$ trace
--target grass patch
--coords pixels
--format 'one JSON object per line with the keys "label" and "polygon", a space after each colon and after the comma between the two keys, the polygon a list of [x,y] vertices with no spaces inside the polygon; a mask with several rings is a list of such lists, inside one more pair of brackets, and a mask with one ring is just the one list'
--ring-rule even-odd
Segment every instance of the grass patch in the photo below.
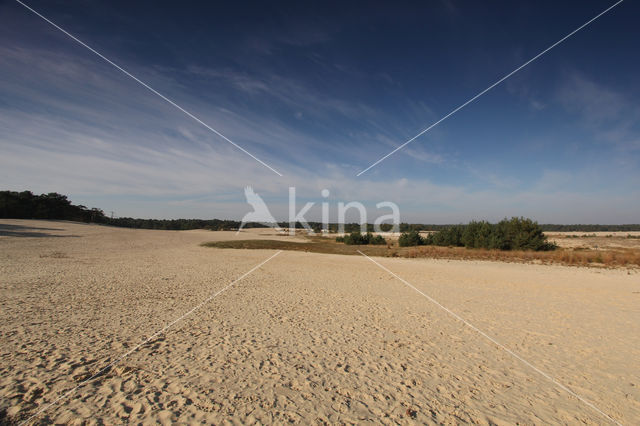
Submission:
{"label": "grass patch", "polygon": [[396,242],[389,242],[385,245],[348,245],[336,242],[331,238],[317,237],[308,237],[309,242],[300,242],[276,240],[247,240],[210,242],[201,244],[206,247],[228,249],[248,249],[281,250],[344,255],[359,255],[358,250],[369,256],[388,257],[419,258],[449,259],[458,260],[479,260],[526,263],[559,264],[573,266],[604,267],[640,267],[640,250],[634,249],[601,250],[581,249],[558,249],[554,251],[535,251],[515,250],[509,251],[485,249],[469,249],[462,247],[423,246],[415,247],[399,247]]}
{"label": "grass patch", "polygon": [[300,242],[276,240],[249,240],[229,241],[211,242],[201,244],[206,247],[224,248],[231,249],[259,249],[282,250],[330,254],[353,255],[359,255],[358,250],[370,256],[389,256],[390,249],[386,246],[376,245],[348,245],[337,243],[327,238],[319,237],[307,237],[311,242]]}

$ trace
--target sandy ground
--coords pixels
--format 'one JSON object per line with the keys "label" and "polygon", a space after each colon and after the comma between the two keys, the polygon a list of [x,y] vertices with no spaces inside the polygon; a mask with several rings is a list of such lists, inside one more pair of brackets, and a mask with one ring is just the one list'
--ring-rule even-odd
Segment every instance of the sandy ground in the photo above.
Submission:
{"label": "sandy ground", "polygon": [[[634,231],[630,232],[549,232],[545,233],[548,237],[549,241],[553,241],[559,246],[564,248],[609,250],[620,249],[640,249],[640,232]],[[630,235],[636,238],[627,238]]]}
{"label": "sandy ground", "polygon": [[[284,252],[92,382],[84,384],[35,420],[48,423],[231,422],[423,423],[534,424],[607,424],[607,419],[362,257]],[[2,220],[0,224],[0,408],[11,418],[24,419],[82,381],[273,254],[266,250],[225,250],[199,247],[200,242],[236,237],[233,232],[129,230],[61,222]],[[640,424],[640,275],[624,270],[599,270],[570,267],[445,260],[381,258],[377,260],[623,424]]]}

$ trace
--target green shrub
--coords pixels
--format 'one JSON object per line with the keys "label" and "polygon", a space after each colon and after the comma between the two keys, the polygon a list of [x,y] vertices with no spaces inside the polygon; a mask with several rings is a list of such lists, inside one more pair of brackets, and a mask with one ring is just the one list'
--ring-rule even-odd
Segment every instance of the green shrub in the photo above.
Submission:
{"label": "green shrub", "polygon": [[[370,232],[363,234],[358,231],[356,231],[342,237],[337,237],[336,241],[343,242],[348,245],[382,245],[386,244],[386,240],[382,236],[378,235],[375,236]],[[341,238],[341,240],[337,239]]]}
{"label": "green shrub", "polygon": [[371,237],[369,244],[376,245],[384,245],[387,243],[385,238],[380,235],[376,235]]}
{"label": "green shrub", "polygon": [[492,225],[485,221],[475,222],[477,221],[472,221],[464,229],[461,240],[462,245],[468,248],[488,248],[492,232]]}
{"label": "green shrub", "polygon": [[440,231],[428,235],[424,242],[426,245],[449,246],[464,246],[462,241],[465,228],[465,226],[461,225],[454,225]]}
{"label": "green shrub", "polygon": [[544,251],[558,248],[555,244],[549,243],[540,226],[530,219],[515,217],[511,219],[504,219],[496,224],[491,224],[485,221],[473,221],[466,225],[455,225],[429,235],[422,242],[427,245],[448,246],[505,250],[525,250]]}
{"label": "green shrub", "polygon": [[420,235],[418,231],[414,230],[402,233],[399,238],[398,243],[400,247],[416,246],[425,244],[424,239]]}

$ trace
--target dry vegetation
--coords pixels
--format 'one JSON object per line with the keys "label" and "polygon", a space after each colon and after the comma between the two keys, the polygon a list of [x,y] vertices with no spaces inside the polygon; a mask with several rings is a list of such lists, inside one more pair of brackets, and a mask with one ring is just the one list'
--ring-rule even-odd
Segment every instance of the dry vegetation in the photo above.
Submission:
{"label": "dry vegetation", "polygon": [[358,250],[371,256],[396,257],[398,256],[393,254],[403,249],[393,248],[393,244],[383,245],[346,245],[341,243],[337,243],[331,239],[320,237],[305,237],[310,241],[306,242],[301,242],[278,240],[245,240],[223,241],[208,242],[201,245],[208,247],[242,249],[270,249],[332,254],[353,255],[359,255]]}
{"label": "dry vegetation", "polygon": [[479,249],[469,249],[462,247],[421,246],[415,247],[399,247],[396,241],[390,241],[385,245],[363,245],[353,246],[337,243],[330,238],[318,237],[307,237],[310,242],[302,242],[267,240],[218,241],[202,244],[208,247],[244,249],[273,249],[347,255],[359,255],[359,251],[369,256],[446,259],[479,260],[528,263],[559,264],[571,266],[610,267],[628,267],[633,268],[640,267],[640,247],[608,247],[601,243],[605,249],[599,249],[583,247],[562,247],[557,250],[545,252],[525,251],[510,251]]}
{"label": "dry vegetation", "polygon": [[555,251],[540,252],[528,251],[509,251],[478,249],[469,249],[454,247],[441,247],[426,246],[412,248],[402,255],[405,257],[418,258],[416,257],[437,258],[468,259],[515,262],[529,262],[551,264],[560,264],[572,266],[617,267],[640,267],[640,250],[634,249],[604,250],[576,249],[559,249]]}

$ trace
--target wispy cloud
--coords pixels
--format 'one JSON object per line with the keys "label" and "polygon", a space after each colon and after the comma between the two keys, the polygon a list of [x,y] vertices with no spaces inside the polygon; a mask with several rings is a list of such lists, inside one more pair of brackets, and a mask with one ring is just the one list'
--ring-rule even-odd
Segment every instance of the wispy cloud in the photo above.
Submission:
{"label": "wispy cloud", "polygon": [[640,107],[626,97],[623,93],[599,84],[580,73],[574,71],[567,78],[557,94],[558,101],[570,112],[578,115],[581,119],[583,126],[593,132],[596,138],[602,142],[607,142],[624,151],[640,150]]}
{"label": "wispy cloud", "polygon": [[531,85],[527,83],[522,79],[515,78],[507,81],[505,86],[508,92],[518,98],[525,101],[530,109],[534,111],[540,111],[546,108],[546,103],[542,101],[539,93]]}
{"label": "wispy cloud", "polygon": [[[380,151],[391,150],[441,116],[469,90],[444,84],[446,73],[463,70],[451,80],[463,87],[469,70],[462,54],[460,63],[441,63],[451,52],[438,56],[422,55],[422,51],[441,47],[425,39],[410,47],[415,33],[403,33],[398,40],[377,39],[366,46],[367,38],[379,34],[368,27],[390,22],[380,10],[372,22],[348,26],[304,23],[277,31],[272,28],[252,30],[229,42],[234,46],[210,45],[201,50],[192,43],[163,37],[173,45],[153,44],[156,55],[145,56],[151,42],[130,37],[125,28],[133,22],[117,19],[119,30],[95,36],[128,69],[285,174],[285,178],[277,178],[215,136],[67,40],[3,4],[0,16],[0,151],[0,176],[4,188],[64,192],[77,202],[116,210],[118,214],[163,217],[241,217],[247,210],[241,189],[252,184],[274,209],[279,219],[286,219],[287,186],[297,186],[300,199],[318,200],[321,189],[331,190],[330,202],[361,200],[374,210],[376,201],[397,201],[406,221],[450,223],[477,218],[498,219],[507,215],[527,215],[543,221],[629,221],[637,216],[639,200],[631,182],[638,175],[637,160],[640,113],[632,96],[581,74],[570,75],[553,97],[550,89],[526,78],[507,86],[508,94],[497,93],[435,130],[367,178],[353,178],[363,164],[376,159]],[[592,134],[597,145],[615,148],[628,165],[579,163],[590,155],[578,129]],[[511,107],[514,95],[525,102],[528,115],[538,118],[556,114],[565,128],[525,121]],[[549,147],[565,153],[574,142],[576,163],[551,162]],[[445,1],[437,9],[458,20],[465,20],[465,10]],[[93,27],[71,14],[63,18],[76,23],[91,40]],[[351,51],[340,52],[342,31],[351,31]],[[413,21],[395,9],[399,32]],[[542,141],[534,156],[528,141]],[[621,206],[614,214],[607,214],[602,206]],[[604,190],[614,176],[622,185]],[[393,54],[406,48],[411,60]]]}

